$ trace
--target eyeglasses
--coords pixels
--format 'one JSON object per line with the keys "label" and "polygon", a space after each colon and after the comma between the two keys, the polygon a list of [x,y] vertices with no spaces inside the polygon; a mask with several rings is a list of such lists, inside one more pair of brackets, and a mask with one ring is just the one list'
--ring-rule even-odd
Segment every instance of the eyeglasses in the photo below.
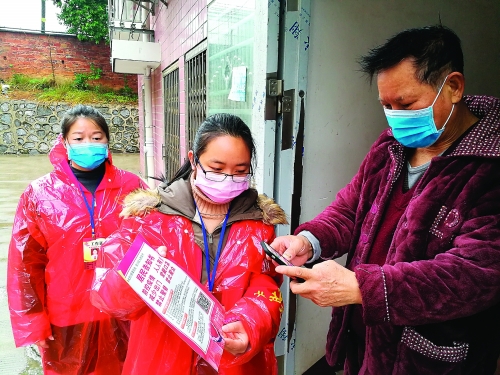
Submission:
{"label": "eyeglasses", "polygon": [[212,181],[216,182],[220,182],[224,181],[227,177],[231,177],[234,183],[242,183],[250,180],[253,174],[251,167],[250,168],[250,173],[236,174],[227,174],[219,172],[211,171],[206,171],[201,164],[198,158],[195,158],[196,163],[198,164],[205,175],[206,179]]}

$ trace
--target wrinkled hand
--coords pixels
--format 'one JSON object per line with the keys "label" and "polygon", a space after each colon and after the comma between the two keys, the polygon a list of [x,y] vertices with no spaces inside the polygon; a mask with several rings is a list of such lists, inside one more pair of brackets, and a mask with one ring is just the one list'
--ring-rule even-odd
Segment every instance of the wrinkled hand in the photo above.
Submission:
{"label": "wrinkled hand", "polygon": [[49,345],[48,340],[53,341],[54,339],[55,338],[51,335],[46,339],[40,340],[35,343],[39,348],[40,350],[41,348],[48,349],[49,347]]}
{"label": "wrinkled hand", "polygon": [[338,307],[353,304],[362,304],[362,298],[358,282],[353,271],[352,272],[331,259],[315,265],[310,269],[300,267],[282,266],[276,267],[276,272],[292,277],[297,277],[306,280],[300,284],[292,280],[289,287],[294,294],[298,294],[305,298],[309,299],[319,306],[323,307],[330,306]]}
{"label": "wrinkled hand", "polygon": [[270,245],[273,248],[287,259],[291,261],[293,265],[299,266],[303,265],[305,262],[313,256],[312,246],[308,240],[303,236],[299,236],[288,235],[282,236],[276,238]]}
{"label": "wrinkled hand", "polygon": [[157,251],[160,256],[165,258],[167,254],[167,250],[166,246],[159,246],[156,251]]}
{"label": "wrinkled hand", "polygon": [[242,354],[247,350],[249,343],[249,339],[248,335],[245,330],[243,325],[240,321],[236,321],[227,324],[222,327],[222,335],[224,339],[225,343],[224,350],[225,350],[234,355]]}

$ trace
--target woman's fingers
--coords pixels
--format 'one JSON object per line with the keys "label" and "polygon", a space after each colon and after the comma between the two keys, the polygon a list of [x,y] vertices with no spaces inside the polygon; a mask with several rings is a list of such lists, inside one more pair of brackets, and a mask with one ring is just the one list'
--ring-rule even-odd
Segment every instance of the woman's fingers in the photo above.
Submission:
{"label": "woman's fingers", "polygon": [[166,246],[159,246],[157,249],[158,254],[163,257],[166,257],[167,253],[167,249]]}

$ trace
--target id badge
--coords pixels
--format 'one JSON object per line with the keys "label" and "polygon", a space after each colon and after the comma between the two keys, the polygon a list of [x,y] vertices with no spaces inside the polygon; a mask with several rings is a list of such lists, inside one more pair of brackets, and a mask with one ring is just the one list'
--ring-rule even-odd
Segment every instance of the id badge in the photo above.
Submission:
{"label": "id badge", "polygon": [[95,239],[83,239],[83,248],[84,268],[87,270],[91,270],[95,269],[95,265],[98,258],[100,252],[101,246],[105,239],[103,238],[99,238]]}

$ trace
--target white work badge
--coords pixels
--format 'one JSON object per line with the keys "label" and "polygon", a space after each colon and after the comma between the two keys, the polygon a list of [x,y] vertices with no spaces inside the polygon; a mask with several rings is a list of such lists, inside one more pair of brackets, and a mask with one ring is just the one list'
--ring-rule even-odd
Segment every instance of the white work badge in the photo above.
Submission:
{"label": "white work badge", "polygon": [[83,239],[83,248],[84,268],[87,270],[94,270],[95,268],[96,262],[99,256],[101,250],[101,246],[105,239],[106,238],[99,238],[95,239]]}

